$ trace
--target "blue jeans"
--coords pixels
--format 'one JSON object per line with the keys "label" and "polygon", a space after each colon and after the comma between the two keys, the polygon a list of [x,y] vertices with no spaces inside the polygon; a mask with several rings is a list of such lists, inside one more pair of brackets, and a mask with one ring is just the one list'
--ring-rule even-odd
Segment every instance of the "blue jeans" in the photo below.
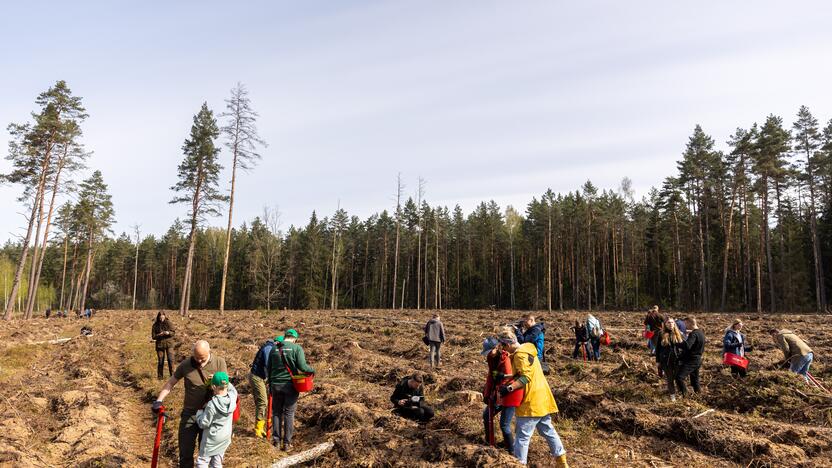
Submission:
{"label": "blue jeans", "polygon": [[600,349],[601,345],[600,341],[600,337],[598,338],[591,338],[590,340],[591,348],[592,346],[594,360],[596,361],[600,360],[601,353]]}
{"label": "blue jeans", "polygon": [[[514,444],[514,440],[511,428],[511,422],[514,416],[517,407],[509,407],[495,406],[494,414],[500,413],[500,418],[499,422],[501,431],[505,445],[511,450]],[[484,423],[487,429],[491,423],[491,427],[493,431],[493,421],[489,420],[488,415],[488,408],[486,407],[483,412],[483,417]],[[488,430],[486,430],[486,438],[488,435]]]}
{"label": "blue jeans", "polygon": [[808,381],[808,375],[810,366],[813,360],[813,353],[809,352],[806,356],[802,356],[796,360],[792,360],[790,368],[791,371],[801,375]]}
{"label": "blue jeans", "polygon": [[524,465],[527,463],[528,450],[532,434],[536,428],[539,434],[545,438],[549,446],[551,454],[556,457],[566,453],[560,438],[553,426],[550,415],[542,417],[517,417],[516,422],[516,437],[514,447],[514,456],[519,459],[520,463]]}

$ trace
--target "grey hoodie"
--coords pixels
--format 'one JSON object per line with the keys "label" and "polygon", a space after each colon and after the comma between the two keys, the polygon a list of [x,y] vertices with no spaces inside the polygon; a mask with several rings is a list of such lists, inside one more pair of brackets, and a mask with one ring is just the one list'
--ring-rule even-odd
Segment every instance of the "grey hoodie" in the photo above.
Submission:
{"label": "grey hoodie", "polygon": [[213,396],[203,409],[197,412],[197,425],[203,429],[198,456],[207,457],[224,454],[231,442],[232,430],[232,417],[236,406],[237,392],[233,385],[229,382],[227,394],[222,396]]}

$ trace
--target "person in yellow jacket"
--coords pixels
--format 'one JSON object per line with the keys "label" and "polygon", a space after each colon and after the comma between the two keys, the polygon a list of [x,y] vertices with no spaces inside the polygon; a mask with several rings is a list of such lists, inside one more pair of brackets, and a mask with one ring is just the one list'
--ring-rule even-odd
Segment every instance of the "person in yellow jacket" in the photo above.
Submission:
{"label": "person in yellow jacket", "polygon": [[551,453],[555,458],[557,468],[568,468],[565,449],[559,436],[553,426],[551,414],[559,412],[550,387],[543,372],[536,347],[533,343],[527,343],[520,345],[512,334],[503,332],[498,335],[498,339],[503,347],[512,355],[512,365],[514,372],[514,382],[500,388],[500,394],[507,394],[519,388],[525,388],[525,394],[521,404],[516,411],[516,434],[514,446],[514,454],[524,466],[526,464],[530,440],[535,429],[545,439],[549,446]]}

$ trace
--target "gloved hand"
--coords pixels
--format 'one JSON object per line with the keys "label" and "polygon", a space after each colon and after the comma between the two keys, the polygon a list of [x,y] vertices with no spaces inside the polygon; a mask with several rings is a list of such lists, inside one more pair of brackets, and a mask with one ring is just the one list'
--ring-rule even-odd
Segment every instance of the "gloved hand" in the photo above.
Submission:
{"label": "gloved hand", "polygon": [[509,394],[512,390],[509,385],[504,385],[499,387],[499,392],[501,396],[505,396]]}
{"label": "gloved hand", "polygon": [[502,380],[510,376],[511,375],[499,372],[495,372],[494,377],[497,380]]}
{"label": "gloved hand", "polygon": [[154,401],[151,407],[153,413],[158,414],[163,405],[162,401],[157,400],[155,401]]}
{"label": "gloved hand", "polygon": [[753,350],[753,346],[749,345],[747,345],[744,347],[744,351],[747,352],[752,352]]}

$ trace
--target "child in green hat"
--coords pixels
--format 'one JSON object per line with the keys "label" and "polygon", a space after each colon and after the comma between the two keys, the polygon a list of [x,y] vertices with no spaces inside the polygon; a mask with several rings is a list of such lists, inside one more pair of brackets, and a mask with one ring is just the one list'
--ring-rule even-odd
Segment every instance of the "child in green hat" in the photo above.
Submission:
{"label": "child in green hat", "polygon": [[225,452],[231,443],[233,414],[236,407],[237,391],[229,381],[228,373],[220,371],[214,374],[211,379],[211,385],[213,392],[213,396],[203,409],[197,412],[197,424],[202,430],[202,436],[196,466],[198,468],[221,468]]}

